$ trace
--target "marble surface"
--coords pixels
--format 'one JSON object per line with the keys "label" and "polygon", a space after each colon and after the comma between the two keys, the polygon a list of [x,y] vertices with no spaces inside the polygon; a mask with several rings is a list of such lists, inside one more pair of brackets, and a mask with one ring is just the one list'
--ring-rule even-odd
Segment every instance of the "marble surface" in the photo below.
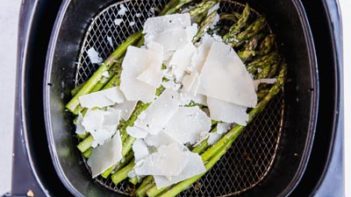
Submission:
{"label": "marble surface", "polygon": [[[21,0],[1,0],[0,7],[0,87],[0,91],[2,95],[0,98],[0,144],[2,145],[0,149],[0,196],[4,193],[10,191],[11,181],[12,149],[14,117],[14,106],[16,63],[17,38],[18,20],[19,11]],[[351,74],[351,56],[351,0],[339,0],[343,16],[344,40],[344,62],[345,86],[345,99],[345,159],[346,185],[351,185],[351,121],[350,117],[351,109],[351,99],[350,90],[351,78],[346,76],[346,73]],[[346,196],[351,196],[351,187],[346,187]]]}

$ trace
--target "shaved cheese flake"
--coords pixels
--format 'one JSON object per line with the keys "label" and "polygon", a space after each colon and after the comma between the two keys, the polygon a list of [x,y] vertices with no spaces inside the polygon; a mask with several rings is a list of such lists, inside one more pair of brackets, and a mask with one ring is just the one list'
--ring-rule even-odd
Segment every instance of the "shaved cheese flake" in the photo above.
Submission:
{"label": "shaved cheese flake", "polygon": [[208,15],[209,15],[213,12],[217,12],[220,7],[220,4],[218,3],[216,4],[208,10],[207,16]]}
{"label": "shaved cheese flake", "polygon": [[152,50],[138,48],[131,46],[128,48],[122,64],[121,83],[120,87],[128,101],[136,101],[140,100],[144,102],[151,102],[154,98],[155,93],[157,88],[137,79],[138,76],[146,69],[151,66],[156,68],[157,67],[161,68],[162,64],[159,60],[161,59],[159,54]]}
{"label": "shaved cheese flake", "polygon": [[258,86],[262,83],[267,84],[272,84],[276,83],[277,79],[275,78],[268,78],[264,79],[258,79],[254,81],[255,87],[256,92],[258,90]]}
{"label": "shaved cheese flake", "polygon": [[78,116],[75,121],[76,129],[75,133],[78,134],[83,134],[85,133],[85,129],[82,124],[83,118],[82,114],[80,113],[79,112]]}
{"label": "shaved cheese flake", "polygon": [[106,78],[109,78],[110,75],[108,71],[104,71],[101,75]]}
{"label": "shaved cheese flake", "polygon": [[178,111],[176,112],[165,127],[163,131],[164,132],[171,137],[175,139],[178,143],[183,144],[189,143],[194,144],[200,140],[201,140],[203,135],[209,131],[211,126],[211,119],[197,106],[193,107],[179,107]]}
{"label": "shaved cheese flake", "polygon": [[114,47],[113,44],[113,42],[112,37],[108,36],[107,35],[107,40],[110,46],[110,47]]}
{"label": "shaved cheese flake", "polygon": [[147,135],[145,139],[144,139],[147,145],[150,146],[159,147],[163,145],[169,145],[173,143],[176,143],[176,141],[168,135],[167,134],[163,132],[159,132],[158,134],[154,135]]}
{"label": "shaved cheese flake", "polygon": [[124,5],[125,4],[122,4],[118,7],[120,8],[117,14],[121,16],[124,16],[128,10]]}
{"label": "shaved cheese flake", "polygon": [[207,100],[208,107],[210,112],[210,115],[211,119],[228,123],[232,123],[234,122],[240,125],[246,126],[245,125],[247,124],[249,117],[246,111],[248,109],[245,107],[230,103],[220,100],[214,98],[208,97]]}
{"label": "shaved cheese flake", "polygon": [[128,120],[133,112],[136,106],[137,102],[138,101],[126,101],[120,104],[115,105],[113,108],[114,108],[121,111],[121,119],[126,120]]}
{"label": "shaved cheese flake", "polygon": [[134,157],[136,161],[138,161],[149,155],[150,153],[148,148],[144,141],[145,140],[137,139],[133,144],[132,149],[134,153]]}
{"label": "shaved cheese flake", "polygon": [[96,107],[100,107],[100,108],[113,105],[116,103],[122,103],[125,99],[123,94],[119,88],[117,87],[113,87],[108,89],[92,93],[82,96],[79,97],[79,101],[81,106],[90,109]]}
{"label": "shaved cheese flake", "polygon": [[121,111],[112,108],[108,110],[107,111],[98,109],[94,109],[88,110],[83,119],[82,124],[84,126],[85,130],[91,134],[94,139],[93,143],[92,144],[93,147],[104,144],[105,141],[113,136],[116,130],[120,120]]}
{"label": "shaved cheese flake", "polygon": [[197,32],[197,24],[191,25],[190,15],[187,13],[183,14],[176,14],[150,18],[145,22],[144,29],[145,37],[144,35],[146,47],[151,42],[155,42],[159,43],[163,46],[165,51],[164,56],[164,61],[168,62],[173,53],[177,50],[182,48],[189,43],[190,43]]}
{"label": "shaved cheese flake", "polygon": [[216,129],[216,133],[220,134],[224,134],[225,133],[231,128],[232,124],[226,123],[217,123]]}
{"label": "shaved cheese flake", "polygon": [[186,31],[186,29],[179,27],[173,27],[175,28],[168,29],[163,32],[159,33],[156,35],[145,35],[145,42],[147,46],[148,46],[150,42],[155,42],[159,43],[163,46],[165,51],[164,58],[166,60],[177,50],[182,48],[192,40],[192,38],[190,38],[190,33]]}
{"label": "shaved cheese flake", "polygon": [[114,24],[117,26],[118,26],[125,20],[118,18],[114,20]]}
{"label": "shaved cheese flake", "polygon": [[225,101],[230,103],[248,107],[255,107],[257,103],[257,96],[254,88],[254,84],[252,79],[245,66],[238,56],[231,47],[221,42],[213,42],[209,53],[201,72],[200,77],[200,84],[199,93],[210,97]]}
{"label": "shaved cheese flake", "polygon": [[189,13],[185,13],[183,14],[175,14],[148,18],[145,23],[143,33],[151,35],[160,33],[175,27],[183,28],[187,27],[191,25],[191,18]]}
{"label": "shaved cheese flake", "polygon": [[92,64],[98,64],[102,63],[103,59],[102,59],[97,51],[92,47],[87,50],[87,54]]}
{"label": "shaved cheese flake", "polygon": [[171,90],[166,89],[140,116],[135,123],[135,127],[136,126],[145,130],[150,134],[156,134],[161,131],[168,122],[177,111],[179,107],[179,100],[177,92],[175,92]]}
{"label": "shaved cheese flake", "polygon": [[127,131],[128,135],[129,135],[137,139],[141,139],[146,137],[148,134],[149,133],[145,130],[136,126],[132,126],[134,127],[127,127]]}
{"label": "shaved cheese flake", "polygon": [[187,160],[189,161],[179,175],[175,176],[154,176],[154,178],[156,185],[158,189],[166,187],[179,182],[195,176],[206,172],[206,169],[204,164],[199,154],[190,152],[186,152]]}
{"label": "shaved cheese flake", "polygon": [[185,92],[189,93],[194,96],[197,95],[198,90],[200,83],[199,73],[196,70],[189,75],[185,75],[183,78],[182,82],[183,86],[182,90]]}
{"label": "shaved cheese flake", "polygon": [[190,42],[187,44],[182,48],[177,50],[173,55],[168,65],[172,67],[172,72],[175,77],[176,81],[180,81],[181,79],[185,73],[186,69],[191,66],[192,58],[196,50],[195,46]]}
{"label": "shaved cheese flake", "polygon": [[121,140],[119,131],[117,131],[116,135],[109,140],[104,144],[94,149],[93,150],[92,154],[89,158],[87,162],[91,170],[92,174],[92,178],[96,177],[112,166],[119,162],[122,158],[122,142]]}
{"label": "shaved cheese flake", "polygon": [[136,163],[135,170],[136,175],[140,176],[145,175],[152,175],[171,176],[175,176],[180,174],[188,162],[188,158],[186,152],[184,152],[184,148],[178,144],[174,143],[166,146],[162,146],[158,148],[157,152],[151,154],[144,159]]}
{"label": "shaved cheese flake", "polygon": [[220,139],[222,135],[215,132],[216,133],[209,133],[208,137],[207,142],[209,145],[213,145],[215,143]]}
{"label": "shaved cheese flake", "polygon": [[151,43],[148,47],[148,48],[158,54],[158,56],[155,56],[155,58],[154,62],[147,67],[141,74],[137,76],[137,79],[150,85],[153,87],[158,88],[160,85],[162,81],[163,73],[161,69],[163,60],[163,46],[157,43]]}
{"label": "shaved cheese flake", "polygon": [[194,55],[192,64],[197,72],[201,72],[203,65],[204,65],[212,45],[215,40],[214,38],[207,34],[205,34],[202,38],[195,54]]}
{"label": "shaved cheese flake", "polygon": [[232,124],[226,123],[218,123],[216,127],[216,132],[210,133],[209,134],[207,141],[209,145],[213,145],[215,143],[230,129],[231,125]]}

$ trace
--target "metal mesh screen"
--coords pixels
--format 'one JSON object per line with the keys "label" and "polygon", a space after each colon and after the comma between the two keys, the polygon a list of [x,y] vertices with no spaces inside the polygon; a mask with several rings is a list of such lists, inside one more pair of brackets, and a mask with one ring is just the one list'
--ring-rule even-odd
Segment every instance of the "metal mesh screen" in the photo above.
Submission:
{"label": "metal mesh screen", "polygon": [[[189,189],[183,192],[180,196],[222,196],[239,194],[255,186],[268,174],[276,155],[281,135],[284,112],[284,104],[283,95],[279,94],[267,107],[266,110],[262,113],[249,125],[227,153],[215,166],[214,168]],[[85,81],[97,69],[98,65],[93,65],[90,61],[87,54],[87,50],[92,47],[105,59],[112,53],[114,49],[130,35],[135,32],[140,31],[144,22],[148,17],[153,16],[164,6],[167,0],[125,0],[127,1],[118,2],[109,6],[103,10],[93,19],[84,39],[78,60],[78,64],[76,76],[76,86]],[[95,180],[105,187],[121,194],[128,195],[132,194],[134,190],[133,186],[126,181],[116,186],[109,180],[98,178]],[[235,2],[227,1],[222,1],[220,11],[230,12],[231,11],[242,11],[243,5]],[[121,17],[118,13],[122,4],[128,9],[127,13]],[[114,20],[118,18],[124,19],[120,25],[115,25]]]}

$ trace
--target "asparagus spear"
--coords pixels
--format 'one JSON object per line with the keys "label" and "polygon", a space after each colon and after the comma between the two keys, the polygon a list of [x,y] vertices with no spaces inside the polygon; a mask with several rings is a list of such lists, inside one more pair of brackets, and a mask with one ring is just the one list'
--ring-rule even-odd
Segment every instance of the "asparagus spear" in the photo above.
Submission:
{"label": "asparagus spear", "polygon": [[79,100],[77,99],[81,96],[86,94],[90,92],[94,87],[102,78],[102,74],[106,71],[108,71],[118,58],[122,57],[122,56],[125,52],[128,46],[139,40],[142,35],[141,33],[136,33],[132,35],[115,50],[101,65],[98,69],[88,80],[78,92],[68,103],[65,107],[73,113],[76,114],[78,113],[75,110],[78,105],[79,105]]}
{"label": "asparagus spear", "polygon": [[194,36],[193,41],[194,42],[196,42],[201,39],[201,38],[207,31],[210,27],[215,21],[216,20],[217,12],[213,12],[211,13],[202,21],[199,29],[196,35]]}
{"label": "asparagus spear", "polygon": [[197,23],[200,23],[207,14],[207,13],[209,10],[211,8],[220,1],[217,0],[204,0],[198,4],[193,8],[189,10],[189,13],[192,18],[193,21]]}
{"label": "asparagus spear", "polygon": [[237,35],[240,31],[246,24],[249,18],[250,14],[250,6],[247,4],[246,4],[244,9],[240,17],[236,23],[231,27],[229,31],[231,33],[226,37],[230,36],[234,36]]}
{"label": "asparagus spear", "polygon": [[256,35],[259,32],[265,27],[266,23],[265,19],[264,17],[260,17],[246,28],[245,30],[236,35],[228,34],[228,36],[226,37],[224,37],[224,39],[227,43],[231,44],[232,47],[238,47],[244,43],[244,41],[249,39]]}
{"label": "asparagus spear", "polygon": [[130,163],[115,173],[111,175],[111,180],[112,180],[115,185],[116,183],[116,185],[122,181],[126,178],[128,177],[128,173],[133,169],[135,164],[134,165],[134,161],[133,159]]}
{"label": "asparagus spear", "polygon": [[108,178],[111,173],[120,169],[121,168],[125,167],[133,158],[134,156],[132,152],[129,153],[131,154],[127,154],[120,163],[113,166],[112,166],[100,175],[104,178]]}
{"label": "asparagus spear", "polygon": [[[211,169],[218,161],[228,150],[232,144],[242,132],[245,127],[243,126],[237,125],[229,132],[223,137],[215,144],[209,148],[206,152],[201,155],[203,160],[209,161],[205,165],[207,171]],[[269,91],[269,92],[263,99],[255,108],[250,111],[249,116],[249,122],[251,122],[258,114],[262,112],[274,96],[278,94],[282,88],[285,82],[286,74],[286,64],[284,63],[278,76],[277,81]],[[175,196],[181,192],[189,187],[203,176],[205,173],[198,175],[189,179],[183,181],[175,185],[170,189],[164,193],[159,196],[163,197],[170,197]],[[149,192],[148,194],[150,197],[155,196],[154,193]],[[155,194],[158,195],[159,193]]]}
{"label": "asparagus spear", "polygon": [[242,13],[236,23],[235,23],[230,27],[229,31],[223,38],[225,42],[231,42],[232,40],[236,40],[237,35],[244,26],[245,26],[250,15],[250,8],[248,4],[247,3]]}
{"label": "asparagus spear", "polygon": [[236,12],[232,12],[234,13],[224,13],[220,14],[220,18],[221,20],[225,20],[235,22],[237,22],[240,17],[240,14]]}
{"label": "asparagus spear", "polygon": [[161,11],[160,15],[165,15],[177,12],[180,8],[186,4],[187,4],[191,2],[191,0],[172,0],[164,7],[163,11]]}
{"label": "asparagus spear", "polygon": [[266,65],[272,65],[280,62],[280,58],[277,52],[271,52],[271,53],[257,59],[251,62],[247,65],[247,68],[250,73],[252,73],[256,72],[257,68],[262,68]]}
{"label": "asparagus spear", "polygon": [[275,36],[272,34],[270,34],[266,36],[260,44],[259,49],[259,55],[266,55],[271,52],[271,51],[274,46],[275,40]]}
{"label": "asparagus spear", "polygon": [[84,158],[89,158],[91,155],[93,150],[94,149],[90,148],[83,153]]}

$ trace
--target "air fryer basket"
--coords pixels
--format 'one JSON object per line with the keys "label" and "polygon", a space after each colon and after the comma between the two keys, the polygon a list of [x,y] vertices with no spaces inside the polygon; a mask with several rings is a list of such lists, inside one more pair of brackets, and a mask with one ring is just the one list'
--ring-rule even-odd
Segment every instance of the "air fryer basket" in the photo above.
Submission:
{"label": "air fryer basket", "polygon": [[[288,73],[289,77],[285,90],[273,100],[264,112],[260,115],[248,126],[229,151],[212,170],[191,188],[180,194],[184,196],[209,196],[250,195],[263,191],[268,195],[286,194],[290,192],[300,177],[308,157],[313,137],[318,86],[315,74],[316,65],[313,46],[308,25],[305,20],[301,5],[297,1],[285,2],[271,2],[267,0],[262,2],[254,1],[248,1],[253,7],[266,16],[272,30],[278,37],[280,48],[288,63],[289,69]],[[72,136],[73,127],[71,114],[63,112],[64,104],[70,97],[69,90],[83,82],[97,69],[96,65],[91,64],[86,52],[92,46],[105,58],[129,35],[140,30],[146,18],[155,15],[165,4],[168,0],[126,0],[117,2],[113,1],[98,1],[91,4],[83,4],[67,1],[63,6],[61,16],[58,20],[55,33],[51,45],[51,52],[48,56],[45,85],[51,84],[45,88],[46,110],[46,119],[49,141],[51,141],[51,152],[57,171],[70,191],[77,195],[81,194],[88,195],[93,191],[101,194],[108,191],[100,187],[99,184],[111,191],[124,195],[130,194],[133,190],[133,186],[127,182],[116,186],[111,181],[100,178],[91,182],[88,170],[84,167],[85,163],[75,148],[76,141]],[[242,11],[244,2],[222,0],[220,11]],[[117,27],[114,23],[114,19],[121,17],[117,15],[120,3],[128,8],[127,14],[123,16],[124,22]],[[72,175],[72,165],[76,169]],[[288,9],[285,13],[280,9]],[[80,182],[87,184],[83,187]],[[290,4],[290,8],[284,7]],[[255,15],[259,14],[253,10]]]}

